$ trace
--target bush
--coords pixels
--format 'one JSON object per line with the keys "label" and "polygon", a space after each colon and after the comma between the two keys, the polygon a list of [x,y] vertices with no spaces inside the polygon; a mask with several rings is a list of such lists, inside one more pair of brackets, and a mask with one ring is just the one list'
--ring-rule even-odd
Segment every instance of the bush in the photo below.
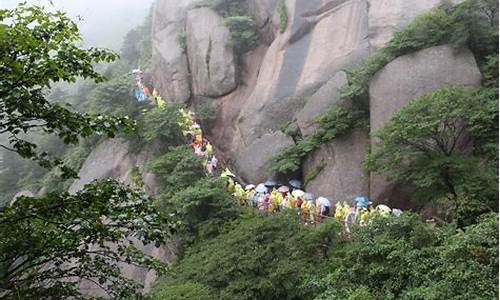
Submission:
{"label": "bush", "polygon": [[124,74],[123,76],[119,76],[108,81],[98,84],[96,88],[92,90],[88,96],[88,103],[91,113],[102,114],[125,115],[132,117],[136,117],[138,115],[140,105],[132,96],[131,92],[134,86],[133,80]]}
{"label": "bush", "polygon": [[[488,162],[498,154],[480,155],[485,147],[498,149],[498,97],[482,97],[482,91],[473,92],[460,87],[449,87],[416,99],[396,113],[388,123],[373,134],[381,140],[367,157],[365,164],[368,170],[386,175],[391,180],[404,184],[409,184],[416,187],[421,201],[428,201],[444,197],[451,199],[455,209],[459,206],[458,199],[465,196],[486,203],[497,203],[498,185],[498,165]],[[464,151],[466,147],[478,148],[475,157]],[[474,137],[476,143],[465,143]]]}
{"label": "bush", "polygon": [[168,286],[161,288],[158,292],[153,294],[153,296],[146,299],[155,300],[206,300],[215,299],[211,290],[207,287],[203,285],[196,283],[189,282],[180,284]]}
{"label": "bush", "polygon": [[321,244],[328,235],[333,237],[337,236],[339,226],[330,227],[324,234],[312,235],[313,229],[303,228],[296,220],[296,216],[292,214],[274,215],[270,217],[257,216],[249,211],[249,214],[224,226],[224,232],[215,238],[198,243],[189,250],[169,278],[165,278],[159,290],[185,282],[195,282],[212,290],[216,299],[311,299],[311,291],[299,288],[298,287],[307,274],[318,273],[320,269],[318,256],[313,253],[321,248]]}
{"label": "bush", "polygon": [[356,229],[352,241],[333,248],[331,255],[337,257],[331,264],[331,272],[328,276],[307,282],[306,285],[314,285],[325,290],[315,299],[357,299],[361,295],[367,297],[363,299],[496,299],[498,292],[498,214],[485,215],[478,224],[457,231],[451,226],[438,227],[424,223],[415,215],[405,214],[398,218],[378,218],[369,226]]}
{"label": "bush", "polygon": [[149,163],[146,168],[149,171],[155,173],[159,180],[159,183],[162,189],[162,193],[169,196],[179,191],[192,185],[205,176],[205,172],[201,158],[196,155],[191,147],[187,145],[180,145],[182,146],[170,147],[166,153],[156,158]]}
{"label": "bush", "polygon": [[[349,84],[343,89],[342,98],[355,98],[367,93],[369,83],[375,74],[387,64],[397,57],[426,48],[443,44],[452,43],[457,49],[466,46],[473,51],[479,61],[483,61],[487,55],[498,54],[498,27],[491,26],[488,19],[484,17],[482,6],[488,0],[467,0],[453,7],[445,5],[417,17],[403,30],[394,34],[393,38],[386,46],[369,57],[365,62],[355,69],[348,71]],[[495,5],[498,6],[498,0]]]}
{"label": "bush", "polygon": [[163,107],[156,107],[152,109],[143,116],[143,122],[139,134],[147,141],[152,141],[158,138],[165,140],[172,144],[180,144],[183,140],[181,128],[178,122],[183,118],[180,109],[184,108],[184,104],[173,103]]}
{"label": "bush", "polygon": [[311,135],[306,137],[299,141],[294,145],[289,146],[283,149],[272,157],[272,161],[271,170],[276,173],[282,173],[295,172],[301,168],[302,162],[309,153],[311,153],[322,145],[347,132],[354,126],[359,118],[359,112],[351,112],[338,106],[333,106],[322,116],[316,120],[318,127],[316,131]]}
{"label": "bush", "polygon": [[232,44],[237,54],[241,54],[245,53],[254,48],[258,45],[258,36],[257,27],[255,22],[253,18],[249,16],[233,16],[225,18],[225,23],[232,35]]}
{"label": "bush", "polygon": [[285,0],[278,0],[277,8],[279,16],[280,23],[279,24],[280,33],[284,33],[286,29],[288,21],[288,13],[286,5]]}

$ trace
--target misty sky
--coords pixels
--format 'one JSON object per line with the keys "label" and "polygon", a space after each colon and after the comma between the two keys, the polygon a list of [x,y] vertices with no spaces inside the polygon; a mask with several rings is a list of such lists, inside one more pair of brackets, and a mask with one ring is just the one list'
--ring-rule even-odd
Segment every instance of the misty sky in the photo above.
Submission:
{"label": "misty sky", "polygon": [[[62,10],[68,12],[71,17],[81,16],[84,19],[78,23],[87,45],[90,46],[107,47],[119,50],[124,35],[131,29],[142,24],[154,0],[53,0],[54,7],[58,10]],[[0,8],[12,8],[18,3],[23,1],[17,0],[0,0]],[[28,3],[41,4],[51,6],[48,0],[28,0]]]}

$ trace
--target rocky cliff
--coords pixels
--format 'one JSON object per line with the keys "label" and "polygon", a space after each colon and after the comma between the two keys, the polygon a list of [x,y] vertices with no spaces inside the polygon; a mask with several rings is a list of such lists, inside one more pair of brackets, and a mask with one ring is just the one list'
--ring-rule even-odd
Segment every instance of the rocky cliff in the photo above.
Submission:
{"label": "rocky cliff", "polygon": [[[294,144],[294,140],[280,130],[285,125],[296,121],[302,135],[308,135],[313,131],[315,119],[331,106],[340,102],[339,90],[348,80],[344,71],[357,65],[369,55],[386,44],[397,30],[401,30],[418,15],[440,4],[438,0],[286,0],[285,7],[288,16],[285,31],[279,31],[280,14],[275,0],[246,0],[247,12],[254,17],[259,28],[260,46],[238,59],[228,47],[231,43],[231,37],[220,15],[208,5],[200,5],[199,1],[157,0],[154,7],[152,72],[155,84],[170,101],[190,102],[193,106],[207,102],[216,106],[218,113],[214,126],[210,130],[211,137],[219,152],[247,182],[261,182],[269,175],[268,169],[271,156],[284,147]],[[370,85],[369,100],[370,119],[369,126],[372,130],[380,128],[390,117],[392,113],[415,97],[452,83],[473,86],[479,84],[480,74],[472,54],[466,49],[458,53],[445,46],[425,50],[399,58],[380,71]],[[302,176],[306,175],[320,162],[324,164],[321,173],[307,185],[308,190],[337,200],[350,198],[358,194],[365,194],[377,201],[388,201],[400,194],[381,178],[366,173],[360,164],[370,143],[369,128],[356,128],[349,134],[324,145],[308,157],[303,165]]]}

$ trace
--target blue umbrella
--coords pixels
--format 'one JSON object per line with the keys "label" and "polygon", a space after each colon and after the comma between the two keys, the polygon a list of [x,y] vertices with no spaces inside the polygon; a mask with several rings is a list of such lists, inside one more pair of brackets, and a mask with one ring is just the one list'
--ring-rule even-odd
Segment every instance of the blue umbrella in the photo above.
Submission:
{"label": "blue umbrella", "polygon": [[301,189],[302,187],[302,183],[301,181],[296,179],[293,179],[289,181],[290,186],[291,186],[296,189]]}
{"label": "blue umbrella", "polygon": [[358,208],[364,207],[368,207],[371,203],[371,202],[367,197],[359,196],[357,197],[355,197],[354,200],[356,203],[356,207],[360,207]]}
{"label": "blue umbrella", "polygon": [[274,187],[278,184],[277,183],[275,180],[269,179],[263,184],[267,187]]}

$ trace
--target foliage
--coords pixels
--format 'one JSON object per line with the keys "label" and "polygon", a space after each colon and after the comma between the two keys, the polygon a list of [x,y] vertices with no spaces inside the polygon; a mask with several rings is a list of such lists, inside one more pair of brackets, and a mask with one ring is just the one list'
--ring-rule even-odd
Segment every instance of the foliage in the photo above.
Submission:
{"label": "foliage", "polygon": [[220,227],[226,222],[238,216],[238,210],[232,197],[225,187],[225,179],[221,178],[206,177],[188,185],[183,189],[179,189],[171,195],[164,193],[159,196],[158,203],[160,210],[171,217],[169,225],[171,230],[181,235],[181,240],[190,242],[196,236],[199,240],[214,236],[219,233]]}
{"label": "foliage", "polygon": [[121,50],[121,57],[125,60],[132,66],[137,66],[139,62],[139,58],[141,57],[142,46],[141,43],[143,38],[140,33],[137,29],[132,29],[125,35],[123,43]]}
{"label": "foliage", "polygon": [[66,176],[75,176],[74,172],[63,166],[60,160],[50,158],[47,152],[37,153],[35,144],[23,138],[22,134],[30,133],[36,130],[59,136],[65,143],[77,143],[80,137],[87,137],[97,132],[113,137],[120,126],[128,124],[124,118],[104,117],[96,118],[90,115],[83,115],[70,111],[67,107],[49,102],[45,96],[45,89],[49,88],[54,81],[74,82],[79,77],[102,81],[103,77],[94,71],[93,64],[103,61],[110,62],[116,58],[115,54],[105,50],[93,48],[83,50],[77,45],[81,39],[77,26],[62,12],[45,12],[42,7],[20,4],[15,9],[0,9],[0,49],[1,53],[0,72],[2,78],[0,88],[0,134],[8,134],[8,143],[0,146],[18,153],[21,157],[35,160],[43,167],[61,166]]}
{"label": "foliage", "polygon": [[110,296],[118,298],[135,294],[138,285],[120,274],[117,262],[126,262],[154,268],[161,272],[164,268],[163,264],[143,254],[128,240],[133,237],[145,244],[159,244],[164,242],[165,236],[159,228],[164,221],[157,212],[151,201],[142,192],[131,190],[127,187],[112,180],[107,180],[87,185],[84,190],[73,195],[50,193],[40,198],[19,197],[13,205],[0,209],[0,261],[2,265],[2,271],[0,275],[0,294],[3,299],[34,299],[68,297],[81,297],[76,279],[86,279],[105,289]]}
{"label": "foliage", "polygon": [[245,53],[254,48],[258,45],[258,37],[257,26],[253,18],[249,16],[231,16],[226,18],[225,19],[225,24],[231,32],[232,38],[232,44],[237,54],[241,54]]}
{"label": "foliage", "polygon": [[[347,98],[355,98],[367,93],[369,82],[375,74],[388,63],[399,56],[430,47],[448,43],[453,44],[456,49],[467,45],[481,62],[486,56],[498,53],[498,27],[492,26],[488,19],[484,17],[483,10],[485,4],[492,0],[467,0],[455,6],[445,5],[417,17],[403,30],[394,34],[393,38],[385,47],[371,55],[365,62],[355,69],[348,71],[349,83],[343,90],[342,97]],[[496,7],[498,7],[498,0],[494,0]]]}
{"label": "foliage", "polygon": [[147,170],[151,171],[157,175],[162,189],[162,193],[170,195],[192,185],[205,176],[205,171],[203,167],[201,158],[196,155],[190,146],[186,145],[180,145],[182,146],[170,147],[166,153],[156,158],[147,165]]}
{"label": "foliage", "polygon": [[139,110],[141,104],[134,100],[131,91],[135,85],[129,76],[123,75],[122,76],[118,76],[109,81],[97,85],[97,87],[88,95],[88,102],[89,108],[92,113],[99,113],[128,116],[132,118],[136,118],[140,109]]}
{"label": "foliage", "polygon": [[183,118],[180,110],[185,105],[178,103],[173,103],[163,107],[156,107],[147,112],[143,117],[143,123],[139,130],[140,130],[139,134],[147,141],[151,141],[157,138],[165,139],[174,144],[179,143],[183,140],[183,138],[180,125],[177,123]]}
{"label": "foliage", "polygon": [[295,140],[301,137],[301,134],[300,129],[297,123],[295,122],[290,122],[281,127],[281,131],[285,134],[291,137]]}
{"label": "foliage", "polygon": [[278,0],[277,8],[280,22],[279,25],[280,33],[284,33],[286,29],[288,21],[288,12],[285,0]]}
{"label": "foliage", "polygon": [[177,39],[176,39],[179,46],[182,50],[184,54],[187,54],[187,37],[185,32],[181,32],[177,37]]}
{"label": "foliage", "polygon": [[294,213],[287,215],[275,215],[268,217],[255,215],[250,213],[226,225],[223,233],[212,239],[202,241],[191,248],[180,262],[178,266],[173,268],[173,273],[163,279],[163,283],[158,287],[159,292],[172,286],[185,282],[193,282],[209,288],[213,291],[216,299],[306,299],[311,297],[311,290],[297,288],[307,274],[314,272],[318,274],[321,267],[318,262],[318,256],[314,253],[322,248],[321,243],[329,236],[335,241],[340,226],[328,227],[329,230],[319,230],[304,228],[297,222]]}
{"label": "foliage", "polygon": [[359,112],[351,112],[339,106],[333,106],[322,116],[315,121],[318,127],[312,135],[306,137],[299,141],[294,145],[288,146],[272,157],[272,162],[271,169],[273,172],[280,173],[294,172],[300,169],[302,162],[309,153],[311,153],[323,144],[349,131],[356,123],[359,118]]}
{"label": "foliage", "polygon": [[[365,164],[368,170],[387,175],[388,179],[416,186],[426,194],[419,197],[430,200],[442,197],[452,198],[456,209],[459,194],[473,192],[473,198],[484,203],[491,211],[496,206],[497,196],[489,197],[498,193],[497,184],[498,165],[486,163],[492,158],[487,156],[485,161],[478,155],[472,156],[464,150],[471,149],[498,148],[498,96],[483,97],[483,91],[472,92],[460,87],[449,87],[419,98],[413,101],[394,115],[389,123],[374,134],[381,140],[367,157]],[[492,153],[493,158],[497,155]]]}
{"label": "foliage", "polygon": [[243,0],[206,0],[198,2],[197,6],[208,6],[212,8],[218,12],[218,13],[224,17],[241,16],[245,15],[247,8],[247,3]]}
{"label": "foliage", "polygon": [[483,76],[483,83],[482,85],[487,87],[494,88],[499,86],[499,61],[498,54],[494,55],[486,56],[485,61],[481,67],[481,72]]}
{"label": "foliage", "polygon": [[203,103],[198,106],[196,110],[196,117],[199,122],[209,122],[215,120],[217,116],[217,110],[215,106],[210,103]]}
{"label": "foliage", "polygon": [[327,276],[307,281],[305,286],[313,286],[324,291],[315,299],[493,299],[497,298],[498,288],[498,214],[484,215],[478,224],[456,231],[450,226],[438,227],[424,223],[415,215],[405,214],[398,218],[378,218],[369,226],[358,228],[354,231],[353,241],[333,247],[331,255],[335,257],[330,267],[331,273]]}
{"label": "foliage", "polygon": [[138,167],[134,167],[131,172],[131,179],[132,183],[135,187],[140,188],[144,187],[144,183],[143,180],[142,175]]}
{"label": "foliage", "polygon": [[155,300],[204,300],[215,299],[211,290],[207,287],[203,285],[196,283],[189,282],[170,286],[163,288],[148,299]]}

